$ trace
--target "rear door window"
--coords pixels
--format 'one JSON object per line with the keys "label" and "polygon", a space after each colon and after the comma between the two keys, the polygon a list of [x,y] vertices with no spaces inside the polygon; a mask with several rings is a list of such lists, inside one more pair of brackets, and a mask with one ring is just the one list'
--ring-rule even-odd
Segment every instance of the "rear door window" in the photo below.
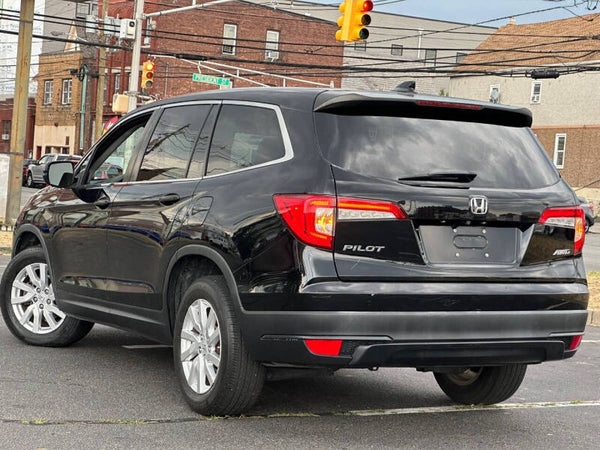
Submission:
{"label": "rear door window", "polygon": [[198,137],[212,105],[206,104],[166,108],[161,116],[145,151],[137,179],[139,181],[174,179],[185,178],[192,152],[196,144]]}
{"label": "rear door window", "polygon": [[363,175],[394,180],[437,173],[462,173],[477,174],[468,187],[524,189],[539,188],[556,183],[560,179],[549,158],[529,128],[447,120],[380,116],[340,115],[325,113],[315,113],[319,143],[325,157],[335,165]]}
{"label": "rear door window", "polygon": [[279,159],[285,156],[285,147],[277,114],[273,109],[261,107],[225,104],[222,108],[218,118],[210,147],[207,168],[207,175],[213,175],[255,166]]}

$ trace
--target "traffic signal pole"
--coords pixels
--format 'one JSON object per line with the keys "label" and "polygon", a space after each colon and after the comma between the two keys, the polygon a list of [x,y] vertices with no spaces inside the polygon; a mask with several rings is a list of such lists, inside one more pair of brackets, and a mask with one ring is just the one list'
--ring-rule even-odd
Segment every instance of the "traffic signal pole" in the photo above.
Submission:
{"label": "traffic signal pole", "polygon": [[27,124],[27,115],[29,92],[29,81],[31,58],[32,36],[35,0],[21,0],[16,70],[15,88],[11,126],[10,159],[6,209],[4,216],[5,223],[10,226],[14,225],[19,214],[20,208],[22,178]]}
{"label": "traffic signal pole", "polygon": [[134,18],[136,23],[135,37],[133,45],[131,68],[128,91],[129,99],[128,110],[129,112],[136,108],[137,104],[137,96],[139,88],[139,81],[140,61],[142,37],[142,33],[144,4],[144,0],[135,0]]}

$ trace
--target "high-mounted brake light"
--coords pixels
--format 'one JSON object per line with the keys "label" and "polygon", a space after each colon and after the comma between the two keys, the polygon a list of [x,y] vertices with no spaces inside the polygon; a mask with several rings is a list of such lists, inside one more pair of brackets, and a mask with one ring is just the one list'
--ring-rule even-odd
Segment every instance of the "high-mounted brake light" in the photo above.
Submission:
{"label": "high-mounted brake light", "polygon": [[585,239],[585,230],[584,226],[585,222],[585,214],[582,208],[578,206],[579,207],[570,207],[550,208],[545,210],[542,214],[539,220],[540,224],[562,228],[574,229],[574,240],[573,255],[581,254]]}
{"label": "high-mounted brake light", "polygon": [[274,200],[277,210],[296,237],[306,244],[327,249],[332,249],[336,221],[376,220],[397,219],[406,219],[407,215],[397,204],[390,202],[345,198],[337,198],[330,196],[309,195],[303,194],[293,194],[289,195],[275,195]]}
{"label": "high-mounted brake light", "polygon": [[339,356],[343,340],[323,339],[305,339],[304,341],[308,349],[314,354],[322,356]]}
{"label": "high-mounted brake light", "polygon": [[452,108],[474,110],[481,110],[484,108],[479,105],[460,103],[449,102],[435,101],[422,100],[418,100],[416,103],[421,106],[441,107],[448,108]]}

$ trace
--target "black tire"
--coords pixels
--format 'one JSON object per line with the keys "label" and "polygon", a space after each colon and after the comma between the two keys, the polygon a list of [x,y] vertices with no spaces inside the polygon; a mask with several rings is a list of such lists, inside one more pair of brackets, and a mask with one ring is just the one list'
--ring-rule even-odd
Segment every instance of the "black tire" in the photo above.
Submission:
{"label": "black tire", "polygon": [[470,405],[475,404],[493,404],[501,402],[511,397],[517,390],[521,384],[525,375],[527,366],[522,364],[494,367],[486,367],[469,369],[459,374],[433,373],[438,384],[447,396],[458,403]]}
{"label": "black tire", "polygon": [[30,247],[17,254],[9,263],[2,277],[0,285],[0,308],[5,322],[10,331],[14,336],[30,345],[53,347],[68,346],[78,341],[88,334],[94,323],[80,320],[67,316],[62,321],[55,330],[42,334],[38,334],[25,328],[19,321],[11,304],[12,288],[15,279],[21,270],[33,263],[46,263],[45,255],[41,247]]}
{"label": "black tire", "polygon": [[32,177],[31,173],[29,173],[27,174],[26,185],[27,187],[32,188],[36,185],[35,184]]}
{"label": "black tire", "polygon": [[[173,347],[175,371],[186,401],[194,411],[203,415],[236,415],[242,413],[254,404],[262,389],[265,377],[265,367],[251,359],[244,347],[232,297],[223,278],[219,276],[207,276],[195,282],[187,289],[179,306],[175,322]],[[216,314],[220,336],[220,361],[215,379],[207,392],[199,393],[188,384],[181,359],[181,335],[186,314],[191,305],[201,299],[208,302]]]}
{"label": "black tire", "polygon": [[585,221],[585,233],[588,233],[590,229],[590,223],[589,219],[586,218]]}

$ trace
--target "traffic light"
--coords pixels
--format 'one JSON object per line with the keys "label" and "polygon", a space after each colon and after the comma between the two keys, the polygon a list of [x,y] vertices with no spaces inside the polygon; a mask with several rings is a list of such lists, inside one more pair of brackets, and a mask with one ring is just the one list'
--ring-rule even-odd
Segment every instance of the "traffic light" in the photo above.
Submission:
{"label": "traffic light", "polygon": [[363,40],[368,38],[369,32],[366,27],[371,23],[371,17],[368,13],[373,9],[373,2],[370,0],[345,0],[345,2],[340,4],[339,9],[342,14],[338,19],[337,23],[340,28],[336,33],[336,40],[349,42]]}
{"label": "traffic light", "polygon": [[143,66],[141,84],[141,89],[147,89],[152,87],[155,67],[155,64],[151,61],[144,61]]}

